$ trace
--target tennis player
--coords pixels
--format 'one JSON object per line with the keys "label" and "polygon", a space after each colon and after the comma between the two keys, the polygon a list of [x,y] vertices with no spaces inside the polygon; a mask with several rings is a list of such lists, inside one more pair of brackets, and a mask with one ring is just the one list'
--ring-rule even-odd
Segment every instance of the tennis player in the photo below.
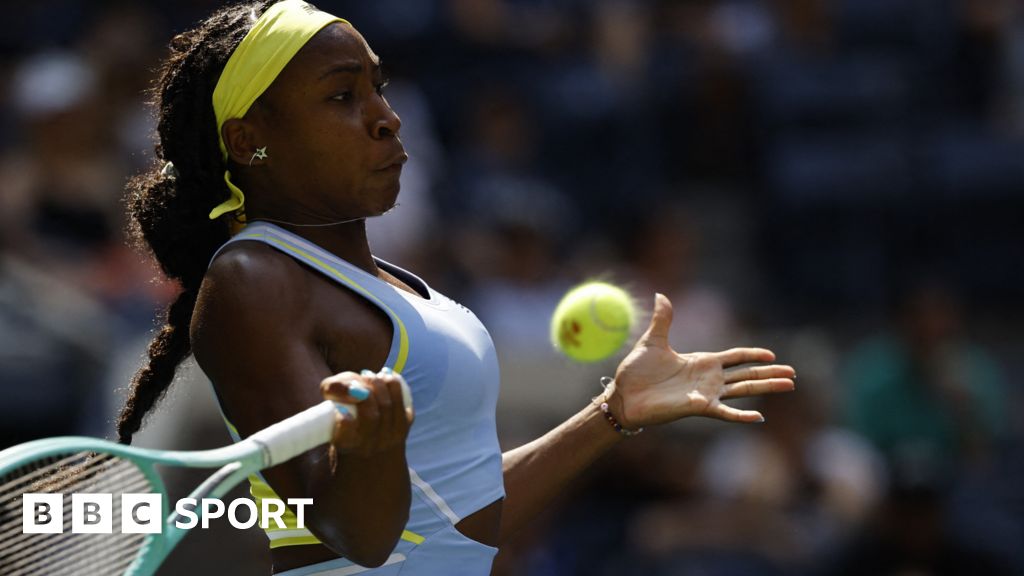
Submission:
{"label": "tennis player", "polygon": [[[232,435],[244,436],[327,398],[357,405],[358,417],[338,427],[331,444],[250,479],[254,498],[313,498],[302,529],[289,512],[285,526],[268,529],[274,572],[281,575],[485,575],[501,543],[531,520],[574,477],[609,448],[643,427],[699,415],[739,422],[763,421],[760,413],[729,408],[722,399],[792,390],[794,372],[765,349],[740,348],[718,353],[676,354],[666,341],[672,314],[669,300],[657,294],[650,326],[623,362],[602,397],[541,438],[503,454],[496,436],[495,418],[499,373],[492,341],[476,317],[408,271],[372,256],[364,221],[395,206],[405,152],[399,138],[401,122],[382,94],[385,83],[379,60],[362,36],[347,22],[298,0],[230,6],[173,39],[155,90],[159,116],[156,167],[129,183],[129,210],[133,228],[182,291],[166,312],[166,322],[150,345],[148,362],[136,375],[117,425],[120,441],[130,443],[143,418],[171,383],[178,364],[191,352],[211,380]],[[401,378],[411,386],[415,416],[403,406]]]}

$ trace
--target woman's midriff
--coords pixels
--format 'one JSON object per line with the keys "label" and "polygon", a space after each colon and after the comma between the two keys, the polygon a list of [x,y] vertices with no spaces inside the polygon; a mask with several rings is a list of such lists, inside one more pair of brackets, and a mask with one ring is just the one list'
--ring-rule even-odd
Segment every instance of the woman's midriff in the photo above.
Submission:
{"label": "woman's midriff", "polygon": [[[464,518],[456,525],[456,529],[465,536],[482,543],[494,547],[498,545],[503,499],[500,499]],[[306,545],[276,548],[271,550],[271,557],[275,573],[330,560],[338,558],[338,555],[325,546],[321,545]]]}

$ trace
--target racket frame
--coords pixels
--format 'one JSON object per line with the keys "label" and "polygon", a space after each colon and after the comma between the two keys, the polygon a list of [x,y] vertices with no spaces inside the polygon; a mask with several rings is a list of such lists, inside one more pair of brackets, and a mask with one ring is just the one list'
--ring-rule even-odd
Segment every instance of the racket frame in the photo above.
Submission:
{"label": "racket frame", "polygon": [[[165,516],[160,534],[147,534],[134,559],[125,572],[125,576],[151,576],[190,529],[176,527],[178,514],[170,505],[165,484],[156,469],[157,465],[191,468],[220,468],[185,496],[199,501],[203,498],[221,498],[250,475],[288,460],[330,440],[338,412],[348,411],[349,406],[325,400],[319,404],[262,430],[232,445],[204,451],[176,451],[141,448],[90,437],[65,436],[32,441],[0,451],[0,477],[27,464],[50,456],[89,452],[110,454],[131,461],[151,484],[155,493],[160,493]],[[203,516],[200,508],[196,515]]]}

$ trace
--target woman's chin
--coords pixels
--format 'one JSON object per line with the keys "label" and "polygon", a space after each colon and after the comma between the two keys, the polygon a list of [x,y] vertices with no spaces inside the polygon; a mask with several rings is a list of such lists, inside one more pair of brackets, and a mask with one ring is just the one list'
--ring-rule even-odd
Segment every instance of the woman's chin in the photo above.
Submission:
{"label": "woman's chin", "polygon": [[392,209],[397,205],[397,201],[399,194],[399,185],[396,181],[393,190],[386,190],[381,196],[382,203],[377,211],[377,214],[384,214]]}

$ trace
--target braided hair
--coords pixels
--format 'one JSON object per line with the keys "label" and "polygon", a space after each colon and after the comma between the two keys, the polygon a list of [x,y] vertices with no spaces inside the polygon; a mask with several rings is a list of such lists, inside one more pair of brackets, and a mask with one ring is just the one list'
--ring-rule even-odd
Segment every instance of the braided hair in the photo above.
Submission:
{"label": "braided hair", "polygon": [[[219,147],[216,121],[212,103],[213,91],[229,57],[258,18],[273,1],[262,0],[254,3],[233,5],[219,10],[193,29],[179,34],[171,40],[169,57],[163,62],[152,95],[158,115],[156,154],[157,160],[152,169],[131,179],[127,185],[125,201],[129,217],[128,234],[136,244],[152,252],[165,275],[180,284],[181,292],[162,314],[162,325],[148,347],[148,361],[133,377],[126,400],[116,423],[119,442],[130,445],[134,433],[139,430],[145,415],[164,394],[174,378],[177,367],[191,352],[189,329],[200,286],[209,261],[217,249],[230,238],[226,217],[211,220],[207,217],[211,208],[229,197],[230,193],[223,179],[225,165]],[[160,169],[167,160],[176,168],[171,172]]]}

